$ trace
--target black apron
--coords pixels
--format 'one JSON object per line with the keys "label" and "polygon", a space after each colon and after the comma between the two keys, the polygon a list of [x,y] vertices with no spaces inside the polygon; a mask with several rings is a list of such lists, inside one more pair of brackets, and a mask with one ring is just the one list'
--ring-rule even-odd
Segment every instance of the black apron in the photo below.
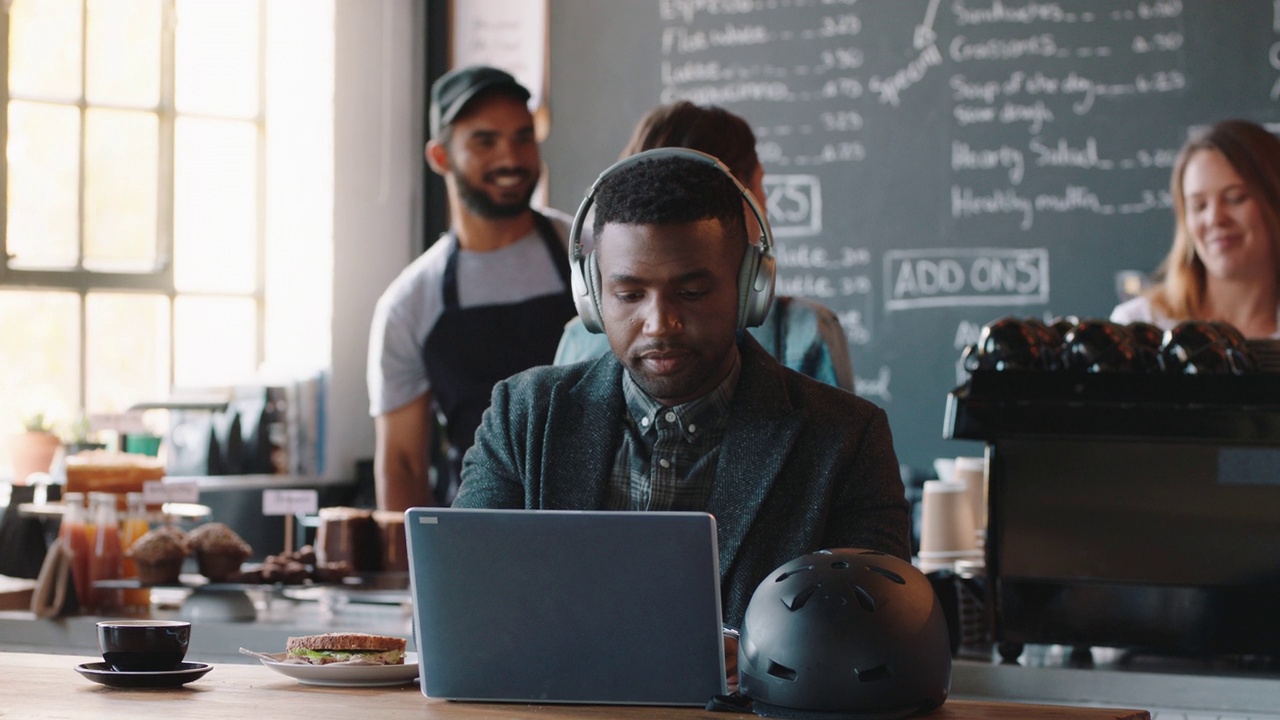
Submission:
{"label": "black apron", "polygon": [[442,285],[444,310],[424,342],[422,355],[439,414],[443,415],[448,443],[446,463],[437,464],[436,502],[448,506],[457,492],[464,453],[473,444],[475,432],[490,401],[492,388],[497,382],[533,366],[551,364],[566,322],[577,314],[570,290],[569,258],[550,220],[534,211],[535,226],[564,284],[563,291],[517,303],[463,308],[459,307],[457,269],[458,245],[456,240],[447,260]]}

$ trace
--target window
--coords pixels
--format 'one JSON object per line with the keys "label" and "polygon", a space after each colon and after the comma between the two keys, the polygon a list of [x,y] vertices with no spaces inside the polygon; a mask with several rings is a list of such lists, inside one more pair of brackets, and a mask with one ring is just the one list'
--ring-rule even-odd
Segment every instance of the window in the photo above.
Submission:
{"label": "window", "polygon": [[[299,208],[321,211],[332,206],[332,3],[304,0],[10,0],[0,28],[7,65],[2,132],[7,150],[0,167],[6,202],[0,233],[0,429],[0,477],[8,474],[7,437],[22,416],[38,412],[68,421],[80,412],[115,413],[142,401],[162,399],[175,387],[217,387],[250,381],[269,358],[264,328],[328,306],[310,290],[304,272],[324,268],[325,244],[313,241],[306,257],[296,257]],[[289,350],[315,368],[327,354],[327,339],[310,339]],[[302,229],[332,237],[331,228],[311,218]]]}

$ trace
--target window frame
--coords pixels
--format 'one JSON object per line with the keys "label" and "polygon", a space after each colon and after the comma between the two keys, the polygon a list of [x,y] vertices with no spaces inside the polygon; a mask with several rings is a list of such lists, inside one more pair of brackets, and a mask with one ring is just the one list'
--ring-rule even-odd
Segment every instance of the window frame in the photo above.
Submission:
{"label": "window frame", "polygon": [[[87,297],[95,292],[132,293],[165,298],[169,310],[168,373],[165,384],[172,389],[176,372],[177,340],[175,307],[177,297],[250,299],[255,307],[254,362],[261,365],[264,355],[266,264],[266,184],[266,109],[269,0],[256,0],[258,19],[257,55],[258,93],[257,112],[251,117],[233,117],[200,113],[179,113],[176,107],[176,60],[177,0],[160,0],[160,95],[155,108],[140,108],[87,101],[88,32],[81,32],[81,95],[75,102],[23,95],[13,96],[9,86],[10,13],[7,0],[0,9],[0,144],[7,149],[9,102],[16,100],[78,108],[80,116],[78,198],[78,252],[75,266],[67,269],[28,269],[11,267],[7,234],[7,211],[0,215],[0,291],[69,292],[78,295],[79,318],[78,405],[84,409],[88,398]],[[175,209],[175,129],[179,117],[250,123],[255,133],[255,208],[254,239],[255,271],[251,292],[178,291],[174,281]],[[130,272],[89,270],[84,265],[85,232],[84,207],[86,176],[85,116],[90,109],[123,110],[153,114],[157,119],[156,264],[150,271]],[[6,152],[0,154],[0,197],[8,198],[8,165]],[[89,0],[79,0],[82,29],[87,26]]]}

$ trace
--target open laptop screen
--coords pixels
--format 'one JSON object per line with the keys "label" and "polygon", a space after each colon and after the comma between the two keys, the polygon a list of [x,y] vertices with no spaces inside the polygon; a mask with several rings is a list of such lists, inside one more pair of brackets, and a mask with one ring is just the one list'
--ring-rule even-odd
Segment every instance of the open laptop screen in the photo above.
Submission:
{"label": "open laptop screen", "polygon": [[460,700],[677,705],[702,705],[725,689],[715,520],[706,513],[642,512],[599,512],[414,508],[405,513],[422,691],[430,697]]}

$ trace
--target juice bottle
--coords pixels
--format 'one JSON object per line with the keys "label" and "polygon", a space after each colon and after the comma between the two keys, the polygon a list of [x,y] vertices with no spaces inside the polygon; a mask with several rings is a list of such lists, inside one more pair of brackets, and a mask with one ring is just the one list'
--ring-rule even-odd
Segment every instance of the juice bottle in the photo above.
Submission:
{"label": "juice bottle", "polygon": [[[120,532],[120,545],[122,552],[128,550],[136,540],[150,529],[145,504],[142,493],[132,492],[127,494],[127,510]],[[123,609],[131,613],[147,613],[150,607],[150,588],[138,588],[136,589],[126,589],[123,594]],[[122,557],[121,568],[123,578],[137,578],[137,569],[133,560],[126,555]]]}
{"label": "juice bottle", "polygon": [[59,531],[59,538],[71,553],[72,579],[77,601],[82,609],[86,611],[90,602],[89,568],[90,548],[87,512],[83,493],[71,492],[65,495],[64,500],[66,508]]}
{"label": "juice bottle", "polygon": [[112,612],[120,608],[122,601],[121,590],[93,586],[97,581],[119,579],[121,575],[120,525],[115,495],[111,493],[90,493],[91,531],[91,549],[89,563],[90,595],[92,599],[89,610],[100,614]]}

